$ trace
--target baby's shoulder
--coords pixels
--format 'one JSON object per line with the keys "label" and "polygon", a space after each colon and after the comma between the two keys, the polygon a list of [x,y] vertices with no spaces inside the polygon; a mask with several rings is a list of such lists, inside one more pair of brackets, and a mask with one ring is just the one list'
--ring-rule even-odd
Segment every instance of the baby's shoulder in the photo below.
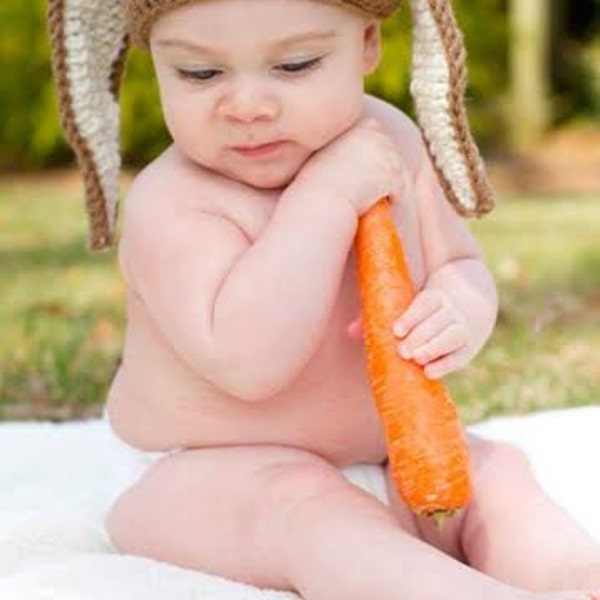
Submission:
{"label": "baby's shoulder", "polygon": [[128,192],[123,209],[123,239],[133,228],[138,233],[157,231],[157,227],[165,231],[171,224],[195,222],[204,215],[222,218],[242,231],[248,238],[253,239],[264,223],[272,206],[273,202],[257,193],[251,193],[250,189],[242,184],[192,162],[181,156],[173,146],[140,171],[134,179]]}
{"label": "baby's shoulder", "polygon": [[203,169],[197,168],[194,173],[191,168],[184,164],[171,147],[142,169],[134,178],[128,191],[124,207],[124,219],[140,216],[140,212],[147,214],[161,215],[165,218],[176,214],[192,204],[199,208],[207,208],[208,198],[203,192],[207,176]]}
{"label": "baby's shoulder", "polygon": [[420,130],[413,120],[401,110],[395,106],[381,99],[365,93],[363,104],[363,110],[365,115],[376,119],[396,143],[399,152],[412,173],[416,173],[419,168],[423,156],[424,146]]}
{"label": "baby's shoulder", "polygon": [[235,214],[221,208],[233,203],[223,201],[232,199],[232,194],[228,194],[224,184],[219,184],[207,169],[192,163],[187,164],[173,149],[168,149],[137,174],[129,187],[122,211],[122,222],[118,252],[120,267],[127,282],[134,288],[141,272],[147,273],[147,267],[173,261],[175,256],[203,256],[210,245],[212,253],[223,239],[248,239],[246,232],[239,224]]}

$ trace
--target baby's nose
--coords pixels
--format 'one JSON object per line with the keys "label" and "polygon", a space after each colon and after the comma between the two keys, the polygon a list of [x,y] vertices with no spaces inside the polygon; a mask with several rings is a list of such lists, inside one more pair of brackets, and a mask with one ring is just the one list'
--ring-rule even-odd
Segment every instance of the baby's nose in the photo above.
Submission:
{"label": "baby's nose", "polygon": [[244,81],[240,81],[233,84],[222,100],[219,108],[220,116],[227,119],[249,122],[260,119],[273,119],[277,117],[279,113],[279,102],[274,93],[259,83]]}

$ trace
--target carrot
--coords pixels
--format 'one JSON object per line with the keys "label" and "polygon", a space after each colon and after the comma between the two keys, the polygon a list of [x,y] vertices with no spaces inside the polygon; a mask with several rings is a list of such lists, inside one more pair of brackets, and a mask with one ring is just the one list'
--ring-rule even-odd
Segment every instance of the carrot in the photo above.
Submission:
{"label": "carrot", "polygon": [[398,342],[392,331],[393,322],[405,311],[415,295],[401,243],[392,220],[388,199],[382,199],[360,218],[355,243],[367,366],[375,403],[383,425],[392,473],[399,495],[415,514],[435,517],[438,521],[450,516],[469,502],[472,494],[468,448],[456,409],[442,381],[428,379],[420,366],[401,357],[397,350]]}

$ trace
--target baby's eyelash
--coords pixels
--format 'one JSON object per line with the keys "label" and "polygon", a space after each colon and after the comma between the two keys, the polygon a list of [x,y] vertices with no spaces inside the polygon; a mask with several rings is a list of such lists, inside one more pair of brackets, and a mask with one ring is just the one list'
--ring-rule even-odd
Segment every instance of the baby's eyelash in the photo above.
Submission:
{"label": "baby's eyelash", "polygon": [[214,69],[203,69],[191,70],[176,68],[177,73],[181,78],[186,79],[202,81],[206,81],[211,79],[217,74],[221,72]]}
{"label": "baby's eyelash", "polygon": [[280,70],[286,73],[294,73],[309,69],[318,65],[321,61],[323,57],[318,57],[306,61],[295,63],[288,63],[282,64],[277,66],[276,69]]}
{"label": "baby's eyelash", "polygon": [[[221,73],[221,71],[214,69],[185,69],[177,68],[176,70],[178,75],[183,79],[199,81],[208,81],[212,79],[217,75]],[[284,63],[276,66],[275,69],[287,74],[293,74],[308,70],[317,66],[321,63],[323,57],[318,57],[306,61],[294,63]]]}

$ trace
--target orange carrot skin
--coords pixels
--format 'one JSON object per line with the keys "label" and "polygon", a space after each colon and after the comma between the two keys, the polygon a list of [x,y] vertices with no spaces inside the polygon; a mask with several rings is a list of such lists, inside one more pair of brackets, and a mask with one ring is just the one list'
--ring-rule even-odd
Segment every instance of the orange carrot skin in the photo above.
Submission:
{"label": "orange carrot skin", "polygon": [[398,341],[392,331],[393,322],[407,309],[415,294],[401,243],[392,220],[388,199],[383,199],[360,218],[355,243],[367,366],[375,403],[383,425],[393,477],[399,493],[409,509],[420,515],[435,515],[450,516],[456,510],[466,506],[472,496],[469,455],[466,438],[455,406],[442,382],[428,379],[420,366],[401,357],[397,351]]}

